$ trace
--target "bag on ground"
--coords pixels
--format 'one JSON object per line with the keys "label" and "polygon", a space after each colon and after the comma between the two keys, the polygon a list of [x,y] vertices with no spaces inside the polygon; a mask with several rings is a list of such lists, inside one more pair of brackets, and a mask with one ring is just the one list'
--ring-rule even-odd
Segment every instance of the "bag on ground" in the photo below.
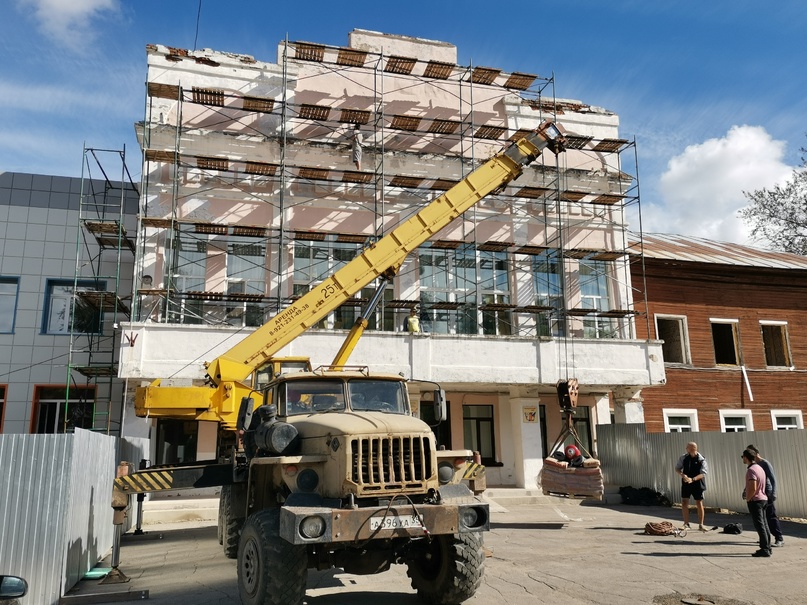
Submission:
{"label": "bag on ground", "polygon": [[660,522],[648,522],[645,526],[645,533],[649,535],[662,536],[673,535],[677,532],[675,527],[670,521],[664,521]]}

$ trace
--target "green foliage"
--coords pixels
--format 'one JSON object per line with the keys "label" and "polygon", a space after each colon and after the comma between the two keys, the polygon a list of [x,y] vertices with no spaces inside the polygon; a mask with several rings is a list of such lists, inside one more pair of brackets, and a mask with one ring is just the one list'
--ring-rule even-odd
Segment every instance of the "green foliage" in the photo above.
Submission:
{"label": "green foliage", "polygon": [[781,186],[743,193],[750,202],[749,206],[740,211],[740,216],[752,227],[751,236],[767,240],[775,249],[807,256],[807,161],[803,167],[794,171],[791,179]]}

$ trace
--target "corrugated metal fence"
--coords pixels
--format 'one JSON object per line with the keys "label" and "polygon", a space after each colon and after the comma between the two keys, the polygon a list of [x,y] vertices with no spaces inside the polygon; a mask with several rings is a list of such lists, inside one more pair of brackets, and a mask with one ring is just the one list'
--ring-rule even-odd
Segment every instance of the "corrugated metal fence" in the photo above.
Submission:
{"label": "corrugated metal fence", "polygon": [[[111,550],[113,537],[111,489],[116,467],[118,439],[108,436],[78,429],[72,434],[44,435],[0,435],[0,573],[24,576],[29,582],[29,594],[20,602],[24,605],[53,605]],[[140,449],[142,444],[134,443],[121,448]]]}
{"label": "corrugated metal fence", "polygon": [[807,518],[807,463],[801,454],[807,450],[807,433],[802,430],[745,432],[731,433],[710,432],[690,433],[646,433],[644,424],[597,425],[597,446],[605,483],[614,486],[648,487],[666,495],[674,502],[680,502],[680,478],[674,473],[674,466],[690,441],[697,441],[699,450],[708,462],[707,490],[704,503],[710,507],[720,507],[739,512],[748,511],[741,496],[746,468],[741,459],[741,453],[747,444],[754,444],[773,466],[776,475],[778,491],[776,505],[779,516]]}

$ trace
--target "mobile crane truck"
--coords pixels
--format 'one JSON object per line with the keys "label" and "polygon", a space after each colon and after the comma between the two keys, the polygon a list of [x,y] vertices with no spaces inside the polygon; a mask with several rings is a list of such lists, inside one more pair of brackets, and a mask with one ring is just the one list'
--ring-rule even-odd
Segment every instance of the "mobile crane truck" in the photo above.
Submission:
{"label": "mobile crane truck", "polygon": [[[467,450],[439,450],[429,425],[412,415],[406,382],[400,375],[380,374],[345,365],[387,280],[396,274],[406,256],[486,196],[501,190],[548,147],[555,155],[564,150],[564,138],[555,123],[547,122],[497,154],[238,344],[206,366],[208,387],[162,387],[159,380],[137,390],[135,402],[137,416],[218,421],[224,434],[235,435],[233,452],[228,464],[200,463],[186,469],[153,467],[117,478],[112,503],[128,502],[128,494],[182,487],[220,485],[219,539],[227,556],[237,559],[238,588],[243,605],[300,605],[304,598],[308,569],[342,568],[350,574],[373,574],[387,570],[391,564],[406,564],[412,587],[426,604],[457,604],[469,599],[480,585],[484,568],[483,532],[489,529],[489,509],[461,480],[473,453]],[[354,326],[332,365],[313,369],[307,359],[274,357],[286,345],[377,278],[382,284]],[[444,393],[435,390],[435,409],[438,422],[446,418]]]}

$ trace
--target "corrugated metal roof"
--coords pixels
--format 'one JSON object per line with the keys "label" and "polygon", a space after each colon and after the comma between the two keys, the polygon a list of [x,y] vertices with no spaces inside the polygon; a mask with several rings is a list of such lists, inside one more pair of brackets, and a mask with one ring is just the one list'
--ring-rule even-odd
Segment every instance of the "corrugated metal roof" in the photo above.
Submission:
{"label": "corrugated metal roof", "polygon": [[646,258],[763,268],[807,270],[807,257],[789,253],[764,250],[732,243],[714,241],[696,237],[668,234],[644,233],[641,238],[638,234],[630,233],[630,245],[633,250],[638,252],[642,241],[641,248]]}

